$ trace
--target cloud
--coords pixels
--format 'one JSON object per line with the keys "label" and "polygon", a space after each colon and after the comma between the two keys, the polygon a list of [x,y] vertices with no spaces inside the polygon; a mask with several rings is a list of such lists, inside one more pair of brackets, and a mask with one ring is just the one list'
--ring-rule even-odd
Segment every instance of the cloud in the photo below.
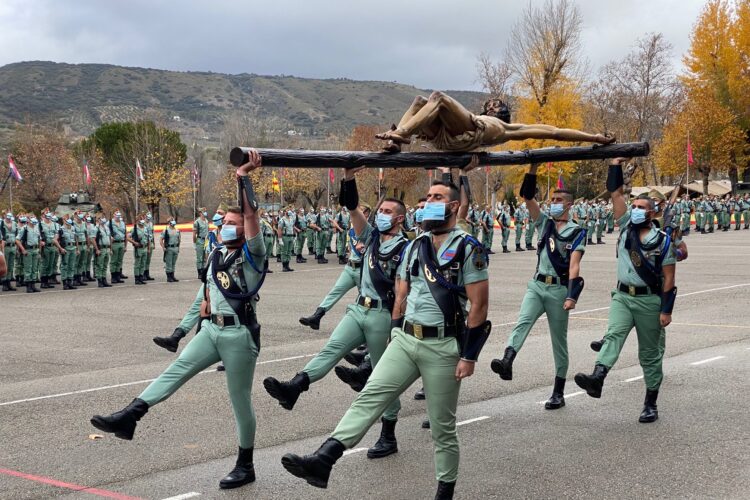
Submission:
{"label": "cloud", "polygon": [[[396,81],[424,88],[449,89],[478,89],[475,71],[476,56],[483,51],[502,58],[512,25],[527,4],[518,1],[478,0],[431,0],[356,2],[349,0],[304,0],[246,1],[225,0],[168,2],[161,0],[138,0],[103,2],[97,0],[57,1],[2,0],[0,10],[0,65],[29,59],[76,63],[105,63],[176,70],[295,75],[305,77]],[[584,19],[583,54],[594,69],[626,54],[640,35],[660,30],[675,47],[675,63],[687,48],[689,34],[702,5],[702,0],[634,0],[629,2],[578,0]]]}

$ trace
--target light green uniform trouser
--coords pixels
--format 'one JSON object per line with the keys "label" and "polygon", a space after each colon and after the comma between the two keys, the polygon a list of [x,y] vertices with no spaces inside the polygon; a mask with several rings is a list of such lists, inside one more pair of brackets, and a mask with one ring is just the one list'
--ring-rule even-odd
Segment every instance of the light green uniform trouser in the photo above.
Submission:
{"label": "light green uniform trouser", "polygon": [[287,263],[290,261],[292,254],[295,241],[295,237],[292,235],[284,235],[282,237],[283,245],[281,249],[281,257],[282,263]]}
{"label": "light green uniform trouser", "polygon": [[421,376],[425,391],[429,395],[426,401],[435,453],[434,459],[437,481],[455,482],[458,474],[459,456],[459,446],[456,428],[456,409],[461,382],[456,380],[455,372],[459,359],[458,343],[455,338],[427,338],[419,340],[396,327],[391,333],[392,339],[361,393],[356,398],[331,435],[349,449],[355,446],[387,407],[392,403]]}
{"label": "light green uniform trouser", "polygon": [[83,275],[87,271],[86,264],[87,263],[89,250],[85,242],[83,243],[78,243],[79,253],[76,259],[75,264],[75,275]]}
{"label": "light green uniform trouser", "polygon": [[[24,261],[23,255],[19,252],[15,261],[14,276],[18,278],[25,278]],[[9,271],[12,268],[8,267]],[[17,246],[16,251],[18,252]],[[7,249],[7,244],[6,247]]]}
{"label": "light green uniform trouser", "polygon": [[547,285],[534,279],[529,281],[522,303],[517,323],[512,332],[507,345],[519,352],[531,329],[542,314],[546,313],[549,327],[556,372],[557,377],[566,378],[568,367],[567,335],[569,312],[562,308],[567,294],[567,287],[560,285]]}
{"label": "light green uniform trouser", "polygon": [[256,346],[248,329],[243,326],[227,326],[222,328],[204,319],[200,331],[187,345],[176,360],[138,396],[150,406],[157,404],[167,399],[186,382],[194,376],[217,362],[222,361],[226,369],[227,386],[235,418],[240,447],[247,448],[254,447],[256,426],[256,419],[251,397],[251,390],[258,353]]}
{"label": "light green uniform trouser", "polygon": [[741,223],[741,218],[742,212],[735,212],[733,216],[734,218],[735,229],[740,229]]}
{"label": "light green uniform trouser", "polygon": [[164,251],[164,256],[165,272],[170,273],[174,273],[177,259],[179,252],[179,248],[175,246],[176,247],[171,247],[167,246]]}
{"label": "light green uniform trouser", "polygon": [[510,229],[506,228],[502,229],[502,247],[506,249],[508,242],[510,233]]}
{"label": "light green uniform trouser", "polygon": [[274,239],[273,235],[268,235],[264,236],[264,242],[266,251],[265,256],[265,261],[268,261],[270,257],[273,257],[273,251]]}
{"label": "light green uniform trouser", "polygon": [[355,287],[359,288],[361,274],[359,269],[354,269],[348,263],[342,272],[339,276],[334,286],[325,297],[318,307],[323,309],[327,312],[350,290]]}
{"label": "light green uniform trouser", "polygon": [[750,226],[750,210],[745,210],[743,213],[744,227],[746,227]]}
{"label": "light green uniform trouser", "polygon": [[591,221],[586,222],[587,236],[588,240],[591,242],[595,235],[594,220],[589,220]]}
{"label": "light green uniform trouser", "polygon": [[100,248],[100,252],[99,255],[95,256],[95,277],[98,279],[105,279],[107,276],[107,272],[109,265],[111,255],[109,248]]}
{"label": "light green uniform trouser", "polygon": [[696,231],[700,231],[700,230],[704,229],[703,220],[704,220],[704,216],[702,212],[696,212],[695,216],[696,220]]}
{"label": "light green uniform trouser", "polygon": [[619,291],[613,291],[607,330],[604,339],[604,343],[597,357],[597,363],[609,368],[613,366],[617,360],[629,333],[635,327],[638,339],[639,362],[642,368],[647,389],[658,390],[663,378],[662,361],[665,350],[665,329],[661,327],[659,321],[661,302],[659,295],[632,296]]}
{"label": "light green uniform trouser", "polygon": [[516,222],[515,227],[515,242],[516,246],[520,246],[522,240],[523,226],[521,222]]}
{"label": "light green uniform trouser", "polygon": [[330,240],[331,234],[330,230],[322,230],[317,234],[316,243],[316,256],[325,256]]}
{"label": "light green uniform trouser", "polygon": [[488,250],[491,249],[492,245],[494,232],[494,228],[490,227],[488,231],[482,231],[482,244],[484,248]]}
{"label": "light green uniform trouser", "polygon": [[111,245],[110,272],[121,272],[125,250],[125,242],[113,242]]}
{"label": "light green uniform trouser", "polygon": [[54,277],[57,274],[59,274],[59,266],[61,254],[57,251],[55,251],[53,258],[52,273],[51,271],[50,277]]}
{"label": "light green uniform trouser", "polygon": [[315,241],[316,239],[316,233],[314,229],[308,228],[306,232],[307,232],[307,247],[309,252],[314,252],[316,247]]}
{"label": "light green uniform trouser", "polygon": [[344,257],[346,254],[346,232],[338,232],[337,235],[336,247],[337,249],[337,255],[340,257]]}
{"label": "light green uniform trouser", "polygon": [[597,240],[600,240],[602,237],[604,229],[605,221],[604,219],[598,219],[597,221],[596,228],[596,232]]}
{"label": "light green uniform trouser", "polygon": [[305,245],[305,241],[307,236],[307,230],[301,231],[296,235],[295,242],[295,255],[302,255]]}
{"label": "light green uniform trouser", "polygon": [[198,238],[194,244],[194,247],[196,255],[196,269],[203,269],[205,262],[206,255],[205,254],[205,239]]}
{"label": "light green uniform trouser", "polygon": [[144,247],[139,248],[134,248],[134,276],[141,276],[145,273],[146,265],[145,267],[148,250]]}
{"label": "light green uniform trouser", "polygon": [[148,273],[150,272],[150,266],[155,247],[155,245],[152,241],[150,244],[149,242],[149,250],[151,251],[147,251],[147,254],[145,264],[145,272]]}
{"label": "light green uniform trouser", "polygon": [[714,228],[715,220],[715,216],[714,212],[706,212],[705,216],[706,220],[705,222],[709,230],[713,230]]}
{"label": "light green uniform trouser", "polygon": [[42,250],[41,254],[40,273],[42,277],[52,277],[55,273],[55,256],[58,252],[57,247],[55,247],[53,243],[47,243]]}
{"label": "light green uniform trouser", "polygon": [[4,257],[6,262],[7,270],[7,274],[4,279],[8,281],[12,280],[17,274],[14,274],[15,267],[16,261],[16,256],[17,248],[15,243],[8,243],[6,242],[4,250]]}
{"label": "light green uniform trouser", "polygon": [[[370,309],[354,304],[347,306],[347,312],[332,333],[328,341],[318,354],[307,364],[303,370],[308,376],[311,384],[323,378],[347,354],[361,344],[366,343],[373,367],[377,366],[387,346],[390,333],[391,313],[387,308],[374,308]],[[384,418],[395,421],[401,406],[399,400],[395,397],[381,412]]]}
{"label": "light green uniform trouser", "polygon": [[26,255],[22,256],[23,263],[24,281],[27,283],[39,282],[39,268],[41,259],[39,247],[32,249],[28,249]]}
{"label": "light green uniform trouser", "polygon": [[[95,252],[93,247],[89,246],[87,247],[85,267],[85,272],[92,272],[92,276],[95,276]],[[92,263],[94,263],[93,270],[92,267]]]}
{"label": "light green uniform trouser", "polygon": [[607,231],[611,233],[614,229],[615,225],[614,219],[614,215],[611,213],[607,215]]}
{"label": "light green uniform trouser", "polygon": [[530,220],[527,224],[525,235],[525,240],[526,246],[530,246],[532,245],[535,228],[535,226]]}
{"label": "light green uniform trouser", "polygon": [[61,256],[60,265],[60,277],[62,280],[73,279],[76,273],[77,265],[76,246],[68,246],[64,247],[66,254]]}

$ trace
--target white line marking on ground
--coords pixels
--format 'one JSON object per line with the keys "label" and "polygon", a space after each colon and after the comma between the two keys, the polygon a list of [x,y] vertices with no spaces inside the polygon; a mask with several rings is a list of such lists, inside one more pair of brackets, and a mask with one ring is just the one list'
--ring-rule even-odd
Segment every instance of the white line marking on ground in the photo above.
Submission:
{"label": "white line marking on ground", "polygon": [[721,359],[723,359],[727,356],[717,356],[715,357],[714,357],[699,361],[691,363],[690,364],[694,366],[700,365],[714,361]]}
{"label": "white line marking on ground", "polygon": [[456,423],[456,426],[460,426],[479,421],[485,420],[491,418],[488,416],[481,416]]}
{"label": "white line marking on ground", "polygon": [[[0,403],[0,406],[4,406],[21,403],[62,397],[93,392],[124,387],[152,382],[157,379],[153,378],[118,384],[98,387],[49,395],[35,397]],[[313,357],[317,354],[310,354],[263,361],[256,363],[259,365],[304,358]],[[216,369],[212,368],[198,373],[198,374],[219,373]]]}
{"label": "white line marking on ground", "polygon": [[344,451],[343,454],[343,456],[345,456],[356,453],[368,450],[368,448],[362,447],[360,448],[356,448]]}
{"label": "white line marking on ground", "polygon": [[[564,396],[565,398],[569,398],[585,394],[585,391],[578,391],[569,394],[565,394]],[[537,403],[539,404],[544,404],[548,401],[544,400],[546,401],[541,401]]]}
{"label": "white line marking on ground", "polygon": [[201,493],[195,492],[190,492],[183,494],[174,496],[162,499],[163,500],[182,500],[196,497],[201,496]]}
{"label": "white line marking on ground", "polygon": [[632,382],[643,379],[645,377],[642,375],[639,376],[630,378],[623,380],[627,383]]}

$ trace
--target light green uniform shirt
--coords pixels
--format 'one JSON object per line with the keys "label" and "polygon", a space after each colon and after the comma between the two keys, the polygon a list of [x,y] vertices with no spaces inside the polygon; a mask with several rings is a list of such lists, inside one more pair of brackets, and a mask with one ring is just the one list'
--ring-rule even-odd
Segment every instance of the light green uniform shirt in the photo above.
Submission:
{"label": "light green uniform shirt", "polygon": [[[407,321],[426,326],[444,326],[444,317],[442,312],[430,291],[424,275],[424,266],[422,262],[419,267],[418,276],[410,276],[410,285],[405,316]],[[473,247],[468,244],[457,285],[467,285],[488,279],[488,272],[486,263],[480,267],[475,266]],[[446,239],[436,253],[440,265],[449,262],[454,255],[462,239],[467,233],[455,227],[448,235]],[[405,257],[399,271],[401,279],[406,279],[411,272],[412,264],[418,257],[418,249],[411,251],[412,246],[423,238],[428,238],[431,242],[432,236],[430,232],[425,232],[408,246],[404,253]],[[466,300],[460,299],[462,307],[466,310]]]}
{"label": "light green uniform shirt", "polygon": [[76,230],[75,226],[70,228],[63,226],[61,229],[62,233],[62,237],[59,242],[60,246],[64,248],[75,247],[76,241]]}
{"label": "light green uniform shirt", "polygon": [[111,221],[112,232],[111,236],[114,242],[121,242],[125,240],[126,236],[126,224],[122,221],[118,222],[114,221]]}
{"label": "light green uniform shirt", "polygon": [[[623,284],[641,287],[647,285],[640,277],[636,271],[628,251],[625,247],[627,239],[627,233],[630,226],[630,209],[617,220],[620,229],[620,236],[618,242],[617,275],[618,281]],[[642,239],[642,243],[647,246],[653,244],[659,236],[660,231],[655,227],[652,226],[645,238]],[[675,253],[672,245],[670,245],[661,266],[671,265],[676,263]],[[657,256],[659,256],[663,246],[662,245],[649,252],[643,252],[651,265],[655,265]]]}
{"label": "light green uniform shirt", "polygon": [[194,221],[193,227],[193,231],[197,234],[197,240],[204,240],[207,236],[209,228],[209,225],[207,220],[204,221],[199,218]]}
{"label": "light green uniform shirt", "polygon": [[98,233],[99,234],[95,233],[94,238],[98,237],[97,245],[102,246],[111,246],[111,236],[108,224],[104,224],[99,224],[98,229]]}
{"label": "light green uniform shirt", "polygon": [[[360,295],[379,300],[381,299],[371,279],[369,269],[363,269],[360,287]],[[400,234],[386,241],[381,241],[380,250],[380,254],[388,254],[401,242],[406,239]],[[365,241],[366,249],[371,242],[371,238],[373,234],[373,227],[367,224],[358,238],[361,241]],[[390,276],[391,272],[398,266],[390,258],[387,262],[379,262],[386,276]],[[370,251],[366,250],[363,257],[366,258],[365,265],[370,267]],[[373,265],[375,264],[376,256],[372,256]]]}
{"label": "light green uniform shirt", "polygon": [[39,246],[41,236],[39,228],[39,224],[32,224],[29,222],[24,228],[20,228],[17,233],[16,240],[21,241],[23,240],[24,232],[26,235],[26,240],[25,247],[30,246]]}
{"label": "light green uniform shirt", "polygon": [[[543,247],[540,252],[539,265],[537,272],[543,275],[559,277],[549,258],[546,248]],[[585,252],[586,241],[587,237],[582,237],[575,249],[569,249],[566,245],[572,245],[576,241],[564,242],[555,237],[555,246],[565,258],[570,251],[576,251]],[[569,220],[558,234],[565,239],[569,237],[581,226]],[[540,217],[533,223],[541,236],[549,219],[548,215],[541,213]],[[546,246],[547,242],[541,242],[541,244]]]}

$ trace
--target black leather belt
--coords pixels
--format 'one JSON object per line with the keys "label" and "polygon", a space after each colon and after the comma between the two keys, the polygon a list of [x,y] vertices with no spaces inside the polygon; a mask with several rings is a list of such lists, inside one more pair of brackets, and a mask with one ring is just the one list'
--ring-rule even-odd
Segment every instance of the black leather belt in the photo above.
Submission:
{"label": "black leather belt", "polygon": [[357,304],[361,306],[365,307],[369,309],[374,308],[378,308],[380,301],[376,299],[373,299],[369,297],[359,296],[357,299]]}
{"label": "black leather belt", "polygon": [[408,321],[404,321],[403,331],[408,334],[412,335],[418,339],[429,338],[436,338],[440,337],[440,330],[443,329],[443,337],[456,337],[458,334],[458,327],[454,325],[452,326],[441,327],[431,326],[425,326],[412,323]]}
{"label": "black leather belt", "polygon": [[538,274],[535,279],[538,281],[544,283],[547,285],[555,285],[559,284],[567,287],[568,282],[567,280],[563,280],[557,277],[548,275]]}
{"label": "black leather belt", "polygon": [[361,267],[363,263],[350,260],[348,261],[348,265],[354,269],[357,269]]}
{"label": "black leather belt", "polygon": [[165,247],[170,248],[175,248],[180,246],[178,245],[168,245]]}
{"label": "black leather belt", "polygon": [[229,326],[234,326],[239,324],[239,322],[235,315],[219,315],[211,314],[210,321],[220,327]]}
{"label": "black leather belt", "polygon": [[35,249],[39,246],[37,245],[28,245],[24,247],[27,249]]}
{"label": "black leather belt", "polygon": [[102,248],[109,248],[109,245],[99,245],[100,250]]}
{"label": "black leather belt", "polygon": [[632,296],[651,295],[652,293],[650,288],[646,286],[638,286],[626,285],[618,282],[617,288],[622,292],[627,293]]}

